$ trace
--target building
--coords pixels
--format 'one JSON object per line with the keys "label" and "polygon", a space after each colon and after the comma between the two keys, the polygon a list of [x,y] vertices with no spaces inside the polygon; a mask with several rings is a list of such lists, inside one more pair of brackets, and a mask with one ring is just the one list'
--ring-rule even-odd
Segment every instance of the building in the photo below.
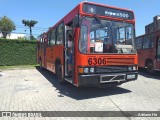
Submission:
{"label": "building", "polygon": [[[25,38],[27,36],[24,34],[12,33],[10,34],[8,34],[7,37],[8,39],[12,39]],[[2,33],[0,33],[0,39],[2,37]]]}
{"label": "building", "polygon": [[158,15],[153,18],[153,22],[145,26],[145,32],[146,34],[149,33],[159,30],[160,30],[160,15]]}

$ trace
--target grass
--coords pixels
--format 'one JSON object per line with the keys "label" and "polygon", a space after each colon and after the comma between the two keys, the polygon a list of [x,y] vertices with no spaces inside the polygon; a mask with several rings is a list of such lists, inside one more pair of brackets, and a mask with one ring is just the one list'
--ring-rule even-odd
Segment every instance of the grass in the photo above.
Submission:
{"label": "grass", "polygon": [[32,69],[36,67],[39,67],[39,64],[34,64],[36,65],[25,65],[11,66],[0,66],[0,70],[14,69]]}

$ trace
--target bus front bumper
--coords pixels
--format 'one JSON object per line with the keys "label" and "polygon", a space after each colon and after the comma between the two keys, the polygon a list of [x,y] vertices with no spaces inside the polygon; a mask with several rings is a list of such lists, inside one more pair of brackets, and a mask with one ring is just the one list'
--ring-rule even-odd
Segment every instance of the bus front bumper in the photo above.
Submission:
{"label": "bus front bumper", "polygon": [[104,86],[102,85],[108,86],[112,86],[119,85],[123,83],[131,81],[136,80],[138,76],[138,72],[137,71],[135,72],[120,73],[104,74],[93,74],[83,75],[79,75],[78,80],[78,84],[79,82],[78,86],[102,86],[100,85]]}

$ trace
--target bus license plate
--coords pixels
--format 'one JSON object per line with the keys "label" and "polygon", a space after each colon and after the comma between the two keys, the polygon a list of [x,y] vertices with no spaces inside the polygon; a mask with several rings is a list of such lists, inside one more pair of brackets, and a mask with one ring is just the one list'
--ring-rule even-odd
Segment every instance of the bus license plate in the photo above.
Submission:
{"label": "bus license plate", "polygon": [[127,75],[127,79],[135,79],[136,76],[134,75]]}

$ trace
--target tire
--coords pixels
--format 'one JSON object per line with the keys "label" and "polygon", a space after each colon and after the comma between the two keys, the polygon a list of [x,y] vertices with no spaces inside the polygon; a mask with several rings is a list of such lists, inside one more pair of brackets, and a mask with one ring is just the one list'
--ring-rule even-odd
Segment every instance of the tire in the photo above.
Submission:
{"label": "tire", "polygon": [[149,74],[153,74],[155,71],[154,72],[154,67],[153,62],[148,62],[147,65],[147,71]]}
{"label": "tire", "polygon": [[58,79],[59,83],[64,84],[65,82],[65,81],[62,75],[62,69],[60,64],[58,65],[56,65],[56,75]]}

